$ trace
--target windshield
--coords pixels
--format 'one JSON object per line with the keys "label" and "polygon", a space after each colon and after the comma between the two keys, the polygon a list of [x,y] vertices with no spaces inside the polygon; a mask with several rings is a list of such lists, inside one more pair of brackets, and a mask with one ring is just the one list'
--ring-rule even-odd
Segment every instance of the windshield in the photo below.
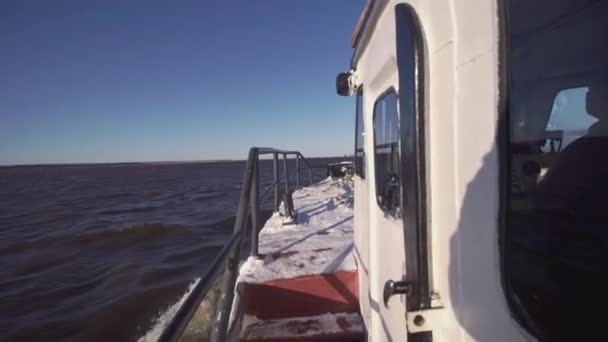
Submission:
{"label": "windshield", "polygon": [[608,29],[606,25],[608,2],[571,0],[543,1],[510,0],[508,4],[509,20],[510,87],[509,92],[509,195],[506,232],[506,277],[509,294],[531,332],[542,339],[557,340],[580,338],[581,334],[599,328],[590,323],[594,319],[593,308],[605,295],[606,282],[604,274],[608,268],[608,162],[605,156],[608,152]]}

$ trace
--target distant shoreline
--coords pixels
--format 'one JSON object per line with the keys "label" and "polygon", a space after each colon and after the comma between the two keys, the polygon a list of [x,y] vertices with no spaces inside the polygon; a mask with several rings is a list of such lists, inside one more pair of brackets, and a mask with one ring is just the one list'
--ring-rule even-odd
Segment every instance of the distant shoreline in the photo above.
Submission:
{"label": "distant shoreline", "polygon": [[241,160],[221,159],[219,160],[203,160],[181,161],[151,161],[149,162],[145,161],[137,162],[139,161],[131,162],[102,162],[68,163],[43,163],[21,164],[14,164],[0,165],[0,168],[13,167],[32,167],[55,166],[101,166],[105,165],[110,166],[115,165],[119,166],[120,165],[126,166],[127,165],[159,165],[182,164],[207,163],[228,162],[235,162]]}
{"label": "distant shoreline", "polygon": [[[51,167],[74,166],[117,166],[140,165],[161,165],[184,164],[198,164],[209,163],[232,162],[244,162],[247,160],[241,159],[219,159],[217,160],[197,160],[175,161],[153,161],[145,162],[147,161],[137,162],[120,162],[76,163],[44,163],[22,164],[12,164],[0,165],[0,168],[36,167]],[[331,156],[329,157],[311,157],[307,159],[317,159],[321,158],[332,159],[338,159],[340,158],[349,159],[353,156]]]}

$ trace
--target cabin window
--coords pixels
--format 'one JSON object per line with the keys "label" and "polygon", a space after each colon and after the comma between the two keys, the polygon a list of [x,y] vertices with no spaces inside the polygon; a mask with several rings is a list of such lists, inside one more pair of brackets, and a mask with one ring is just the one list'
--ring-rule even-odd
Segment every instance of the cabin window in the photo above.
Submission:
{"label": "cabin window", "polygon": [[356,116],[355,155],[355,174],[364,180],[365,176],[365,162],[364,141],[365,129],[364,131],[363,98],[363,93],[360,87],[357,92],[356,103]]}
{"label": "cabin window", "polygon": [[509,17],[507,44],[510,79],[508,123],[509,139],[507,147],[508,173],[508,201],[506,205],[504,272],[506,287],[512,308],[531,333],[543,340],[581,340],[582,334],[600,330],[603,326],[597,324],[601,318],[596,309],[606,303],[608,258],[608,123],[608,31],[606,24],[608,1],[534,1],[512,0],[507,2]]}
{"label": "cabin window", "polygon": [[397,107],[397,95],[394,90],[390,90],[379,98],[374,105],[374,148],[376,195],[379,206],[388,214],[396,218],[400,218],[400,174],[399,129],[399,117]]}

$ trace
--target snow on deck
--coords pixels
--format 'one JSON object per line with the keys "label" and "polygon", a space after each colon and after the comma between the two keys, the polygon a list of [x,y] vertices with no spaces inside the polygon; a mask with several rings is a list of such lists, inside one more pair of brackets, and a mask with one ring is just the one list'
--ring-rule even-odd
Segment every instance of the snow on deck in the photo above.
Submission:
{"label": "snow on deck", "polygon": [[241,333],[240,339],[243,341],[254,340],[271,340],[275,339],[284,340],[286,336],[311,337],[319,337],[331,335],[337,335],[346,339],[349,337],[358,336],[362,334],[364,330],[360,316],[356,313],[340,313],[336,314],[326,314],[302,318],[290,318],[271,320],[259,320],[256,316],[244,315],[243,324],[249,328]]}
{"label": "snow on deck", "polygon": [[276,213],[268,220],[259,235],[259,251],[263,258],[258,259],[251,257],[242,265],[237,282],[259,283],[277,279],[284,279],[307,275],[324,274],[344,270],[357,270],[352,253],[353,245],[353,195],[351,183],[342,179],[334,180],[328,178],[320,182],[293,192],[294,207],[297,213],[297,220],[295,224],[283,225],[284,217]]}

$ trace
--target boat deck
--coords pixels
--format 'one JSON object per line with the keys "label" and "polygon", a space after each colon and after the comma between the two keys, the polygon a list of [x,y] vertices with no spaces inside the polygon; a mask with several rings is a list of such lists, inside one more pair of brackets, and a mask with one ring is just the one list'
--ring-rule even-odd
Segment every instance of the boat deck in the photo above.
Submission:
{"label": "boat deck", "polygon": [[237,282],[237,293],[234,305],[240,307],[241,316],[233,318],[240,327],[240,341],[361,341],[363,334],[363,324],[359,315],[356,265],[352,254],[353,246],[353,196],[351,182],[343,180],[328,179],[293,192],[294,206],[297,212],[296,221],[285,225],[285,218],[276,213],[268,220],[260,233],[259,242],[260,259],[251,257],[242,265]]}

